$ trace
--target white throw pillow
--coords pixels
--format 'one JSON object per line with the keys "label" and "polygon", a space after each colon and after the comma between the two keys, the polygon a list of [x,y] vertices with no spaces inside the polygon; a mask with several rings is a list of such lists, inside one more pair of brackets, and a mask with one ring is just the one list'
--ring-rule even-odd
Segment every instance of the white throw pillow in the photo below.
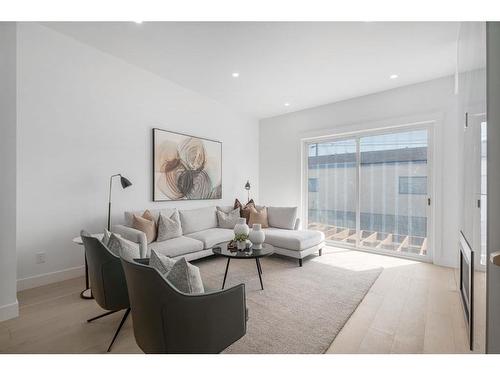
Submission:
{"label": "white throw pillow", "polygon": [[270,227],[293,230],[295,225],[295,223],[297,216],[297,207],[267,207],[268,218],[268,222]]}
{"label": "white throw pillow", "polygon": [[158,233],[156,241],[159,242],[175,238],[182,236],[182,229],[178,211],[176,209],[169,218],[162,213],[159,215],[158,224]]}
{"label": "white throw pillow", "polygon": [[161,275],[166,276],[170,271],[175,263],[175,260],[172,259],[162,254],[158,253],[153,249],[152,248],[149,262],[149,266],[156,269]]}
{"label": "white throw pillow", "polygon": [[113,233],[111,233],[110,238],[108,242],[107,247],[115,256],[125,258],[123,259],[132,260],[140,257],[140,253],[138,245],[130,241],[128,241],[119,237]]}
{"label": "white throw pillow", "polygon": [[104,231],[103,237],[101,241],[106,247],[108,244],[112,233],[105,228]]}
{"label": "white throw pillow", "polygon": [[238,208],[234,209],[227,213],[221,210],[220,211],[218,206],[217,208],[217,212],[218,224],[220,228],[233,229],[238,222],[240,218],[240,208]]}

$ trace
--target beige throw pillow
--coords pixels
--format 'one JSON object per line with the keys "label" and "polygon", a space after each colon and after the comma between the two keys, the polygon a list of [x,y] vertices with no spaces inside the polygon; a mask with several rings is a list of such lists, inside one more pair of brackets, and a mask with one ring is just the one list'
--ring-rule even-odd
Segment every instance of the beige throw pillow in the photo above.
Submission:
{"label": "beige throw pillow", "polygon": [[133,216],[133,228],[134,228],[143,232],[146,234],[147,242],[148,244],[156,240],[157,234],[157,229],[156,224],[154,218],[147,209],[142,216],[135,214]]}
{"label": "beige throw pillow", "polygon": [[248,224],[251,228],[254,224],[261,224],[262,228],[267,228],[269,227],[267,214],[267,208],[265,207],[258,209],[254,207],[250,207],[250,212]]}

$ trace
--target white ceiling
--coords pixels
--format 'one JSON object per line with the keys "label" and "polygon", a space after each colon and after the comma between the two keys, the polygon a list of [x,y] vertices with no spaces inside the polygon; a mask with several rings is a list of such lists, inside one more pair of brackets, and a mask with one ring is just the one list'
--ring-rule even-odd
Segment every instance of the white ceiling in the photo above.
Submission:
{"label": "white ceiling", "polygon": [[[128,22],[91,22],[69,23],[44,23],[50,27],[220,102],[240,112],[259,118],[269,117],[453,74],[455,69],[458,23],[432,22],[284,22],[214,22],[210,23],[150,22],[139,24]],[[389,79],[390,74],[399,74],[399,79]],[[232,72],[240,72],[239,78],[232,78]],[[289,108],[283,105],[289,101]]]}

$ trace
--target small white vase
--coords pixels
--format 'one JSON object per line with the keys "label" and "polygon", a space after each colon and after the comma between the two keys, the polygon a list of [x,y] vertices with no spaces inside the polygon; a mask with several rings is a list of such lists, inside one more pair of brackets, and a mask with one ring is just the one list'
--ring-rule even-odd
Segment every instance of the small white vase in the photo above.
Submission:
{"label": "small white vase", "polygon": [[246,248],[246,241],[237,241],[237,249],[240,250],[245,250]]}
{"label": "small white vase", "polygon": [[250,230],[247,224],[246,223],[246,219],[244,218],[240,218],[234,228],[234,232],[235,236],[238,235],[242,234],[247,236],[248,235]]}
{"label": "small white vase", "polygon": [[261,224],[253,224],[252,230],[251,230],[249,234],[249,238],[252,243],[252,247],[255,249],[262,249],[262,244],[264,243],[265,237],[265,233],[262,229]]}

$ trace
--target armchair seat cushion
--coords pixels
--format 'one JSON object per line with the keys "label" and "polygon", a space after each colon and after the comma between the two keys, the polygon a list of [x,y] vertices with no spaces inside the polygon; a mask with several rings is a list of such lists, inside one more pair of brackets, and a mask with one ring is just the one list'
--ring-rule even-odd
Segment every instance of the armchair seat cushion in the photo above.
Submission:
{"label": "armchair seat cushion", "polygon": [[216,228],[208,229],[190,234],[185,237],[187,237],[200,241],[203,243],[205,249],[209,249],[218,243],[230,241],[234,238],[234,232],[232,229]]}
{"label": "armchair seat cushion", "polygon": [[148,245],[148,249],[153,249],[157,252],[170,257],[175,257],[203,250],[203,242],[195,239],[184,236],[183,236],[160,242],[154,242]]}
{"label": "armchair seat cushion", "polygon": [[265,229],[265,242],[274,246],[291,250],[300,251],[317,245],[324,241],[325,238],[323,233],[319,231],[309,230],[290,230],[270,227]]}

